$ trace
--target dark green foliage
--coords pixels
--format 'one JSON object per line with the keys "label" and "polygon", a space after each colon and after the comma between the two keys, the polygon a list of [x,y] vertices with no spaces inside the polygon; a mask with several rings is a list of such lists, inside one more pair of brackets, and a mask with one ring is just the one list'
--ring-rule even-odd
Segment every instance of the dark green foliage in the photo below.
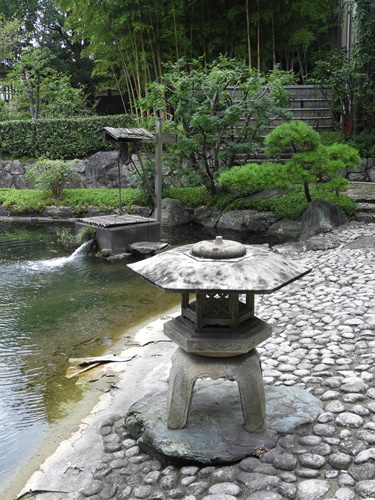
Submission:
{"label": "dark green foliage", "polygon": [[319,133],[321,143],[325,146],[329,146],[335,143],[345,143],[346,141],[346,137],[344,133],[345,132],[337,131],[324,131]]}
{"label": "dark green foliage", "polygon": [[142,97],[151,82],[163,82],[163,64],[173,63],[180,58],[202,58],[208,65],[223,54],[240,57],[249,66],[261,72],[278,67],[288,70],[294,69],[303,79],[321,52],[330,51],[332,44],[332,29],[338,8],[338,1],[276,0],[249,1],[241,0],[156,0],[150,1],[116,0],[54,0],[66,13],[65,30],[73,33],[73,40],[84,40],[88,44],[83,53],[90,55],[94,66],[94,74],[109,88],[115,88],[127,93],[129,100],[126,104],[130,110],[135,107],[134,100]]}
{"label": "dark green foliage", "polygon": [[272,132],[267,135],[265,139],[265,151],[267,155],[272,158],[278,157],[285,153],[300,153],[315,150],[320,143],[320,138],[318,133],[309,125],[305,122],[297,120],[288,123],[284,123],[275,128]]}
{"label": "dark green foliage", "polygon": [[262,191],[271,188],[278,188],[287,189],[293,185],[289,177],[286,169],[284,165],[279,163],[266,162],[261,164],[250,164],[242,166],[233,167],[220,173],[218,184],[222,187],[232,191],[236,191],[242,196],[248,196],[256,192]]}
{"label": "dark green foliage", "polygon": [[354,48],[352,57],[348,58],[345,48],[331,53],[324,59],[317,61],[310,80],[313,84],[319,87],[328,100],[336,125],[337,130],[348,131],[350,136],[355,135],[362,128],[369,124],[373,126],[375,118],[375,107],[373,103],[374,84],[372,76]]}
{"label": "dark green foliage", "polygon": [[181,188],[169,187],[164,190],[163,198],[171,198],[180,200],[185,206],[193,208],[201,206],[206,205],[210,196],[206,188],[205,187],[187,188]]}
{"label": "dark green foliage", "polygon": [[115,143],[109,142],[103,143],[102,134],[98,132],[104,127],[128,127],[134,125],[134,118],[128,115],[113,115],[107,116],[66,119],[48,119],[13,121],[0,122],[0,157],[26,158],[36,158],[47,157],[51,159],[65,159],[84,158],[98,151],[115,149],[119,146]]}
{"label": "dark green foliage", "polygon": [[375,6],[373,0],[356,0],[344,3],[352,17],[351,34],[352,42],[349,46],[335,51],[331,51],[316,62],[311,81],[321,87],[323,93],[327,96],[331,109],[336,120],[337,129],[344,131],[351,137],[355,136],[361,130],[375,127],[375,103],[374,99],[375,87]]}
{"label": "dark green foliage", "polygon": [[367,129],[362,132],[358,134],[351,140],[349,142],[350,145],[358,150],[362,158],[375,157],[375,128]]}
{"label": "dark green foliage", "polygon": [[[288,218],[299,219],[307,208],[308,204],[303,189],[298,189],[279,198],[271,198],[260,200],[236,199],[227,195],[227,197],[220,196],[217,205],[222,211],[251,209],[261,211],[272,211],[278,219]],[[314,199],[321,198],[331,203],[340,205],[349,217],[354,215],[356,208],[356,204],[354,200],[344,195],[335,196],[334,194],[312,189],[311,192]]]}

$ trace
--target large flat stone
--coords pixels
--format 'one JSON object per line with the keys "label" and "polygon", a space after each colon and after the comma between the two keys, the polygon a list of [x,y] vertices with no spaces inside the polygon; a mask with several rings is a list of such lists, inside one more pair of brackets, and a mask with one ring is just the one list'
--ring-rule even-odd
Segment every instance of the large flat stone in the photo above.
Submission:
{"label": "large flat stone", "polygon": [[263,450],[275,447],[280,434],[292,433],[300,426],[313,422],[322,410],[322,403],[309,393],[297,387],[266,387],[267,431],[259,433],[250,433],[245,430],[237,384],[229,381],[198,380],[195,387],[191,409],[187,425],[182,429],[173,430],[167,428],[167,390],[147,395],[130,408],[125,419],[126,425],[133,438],[140,440],[138,444],[149,452],[154,451],[156,455],[165,456],[177,460],[198,462],[206,464],[235,462],[249,456],[255,456]]}

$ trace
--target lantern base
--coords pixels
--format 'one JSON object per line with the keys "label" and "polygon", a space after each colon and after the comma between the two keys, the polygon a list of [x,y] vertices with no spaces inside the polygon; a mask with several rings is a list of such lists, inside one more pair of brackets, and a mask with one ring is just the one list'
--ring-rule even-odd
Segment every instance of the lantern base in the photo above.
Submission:
{"label": "lantern base", "polygon": [[222,380],[198,380],[195,386],[191,409],[187,425],[181,429],[167,429],[167,390],[147,395],[132,406],[125,417],[125,424],[132,437],[138,440],[138,445],[146,452],[166,464],[195,462],[205,464],[222,464],[235,462],[250,456],[259,456],[267,450],[276,447],[279,438],[286,434],[292,434],[301,426],[313,423],[322,411],[322,403],[314,396],[298,387],[265,387],[266,403],[266,430],[262,432],[250,433],[245,430],[242,409],[236,383]]}

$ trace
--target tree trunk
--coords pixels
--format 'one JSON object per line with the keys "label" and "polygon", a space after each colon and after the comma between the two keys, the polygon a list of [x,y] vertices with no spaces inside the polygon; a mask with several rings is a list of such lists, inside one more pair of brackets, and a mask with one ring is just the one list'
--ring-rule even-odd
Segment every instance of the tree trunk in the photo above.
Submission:
{"label": "tree trunk", "polygon": [[261,62],[260,64],[260,48],[261,44],[260,43],[260,18],[259,5],[259,1],[258,3],[258,11],[257,30],[257,68],[260,73]]}
{"label": "tree trunk", "polygon": [[303,85],[305,85],[304,72],[304,70],[302,62],[300,55],[300,53],[299,49],[296,49],[297,53],[298,60],[300,68],[301,76]]}
{"label": "tree trunk", "polygon": [[275,69],[276,65],[276,56],[275,37],[275,28],[274,9],[274,2],[272,2],[272,15],[271,19],[272,29],[272,55],[273,65],[273,69]]}
{"label": "tree trunk", "polygon": [[308,182],[306,182],[308,181],[304,182],[304,192],[308,203],[310,203],[312,201],[311,194],[310,194]]}
{"label": "tree trunk", "polygon": [[249,0],[246,0],[246,16],[247,36],[247,43],[248,61],[248,65],[250,69],[252,66],[252,61],[251,46],[250,27],[250,17],[249,4]]}
{"label": "tree trunk", "polygon": [[177,28],[176,11],[175,2],[176,1],[172,0],[172,7],[173,17],[174,29],[175,47],[175,52],[176,60],[180,59],[179,58],[178,39]]}

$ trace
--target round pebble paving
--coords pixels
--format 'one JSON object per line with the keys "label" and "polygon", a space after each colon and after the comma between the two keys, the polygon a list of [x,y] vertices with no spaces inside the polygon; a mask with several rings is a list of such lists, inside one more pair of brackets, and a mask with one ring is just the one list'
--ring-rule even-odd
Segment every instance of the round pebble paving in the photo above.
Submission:
{"label": "round pebble paving", "polygon": [[95,500],[112,498],[116,500],[130,499],[237,500],[281,500],[285,499],[308,500],[328,500],[375,499],[375,248],[346,248],[347,243],[360,238],[367,238],[375,235],[375,224],[351,223],[327,235],[338,244],[329,250],[308,250],[286,245],[275,249],[290,259],[299,261],[313,268],[311,273],[275,293],[256,297],[256,315],[273,325],[273,336],[258,347],[261,358],[265,384],[295,386],[306,390],[322,401],[324,410],[317,421],[300,429],[293,435],[280,435],[276,448],[256,457],[248,457],[237,463],[226,466],[205,466],[197,464],[165,467],[157,460],[142,452],[123,424],[125,415],[114,415],[105,419],[99,432],[103,443],[103,456],[98,458],[98,466],[93,478],[74,498]]}

